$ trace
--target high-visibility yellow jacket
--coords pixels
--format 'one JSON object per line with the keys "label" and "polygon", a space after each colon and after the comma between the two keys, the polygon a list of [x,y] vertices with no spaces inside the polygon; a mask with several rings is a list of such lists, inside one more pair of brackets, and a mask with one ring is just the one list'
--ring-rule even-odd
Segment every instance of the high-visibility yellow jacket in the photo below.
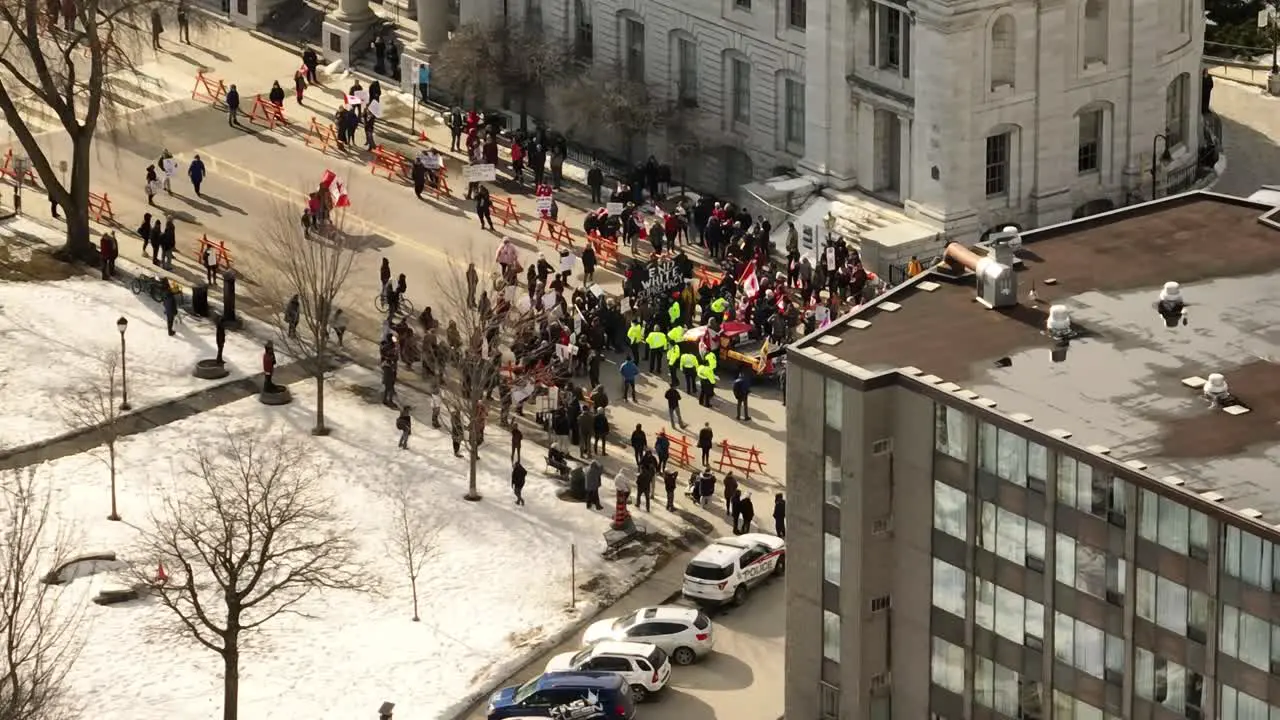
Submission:
{"label": "high-visibility yellow jacket", "polygon": [[675,345],[673,345],[667,349],[667,360],[670,367],[676,367],[680,357],[681,351],[679,347]]}
{"label": "high-visibility yellow jacket", "polygon": [[680,319],[681,313],[681,307],[678,301],[672,303],[668,310],[670,322],[674,324]]}
{"label": "high-visibility yellow jacket", "polygon": [[715,353],[709,352],[704,356],[703,361],[713,372],[717,369],[718,361]]}
{"label": "high-visibility yellow jacket", "polygon": [[648,334],[645,340],[646,343],[651,350],[663,350],[667,345],[667,337],[662,331],[654,330]]}
{"label": "high-visibility yellow jacket", "polygon": [[700,379],[711,382],[713,384],[717,383],[717,378],[715,374],[714,369],[706,365],[700,365],[697,370],[697,375]]}
{"label": "high-visibility yellow jacket", "polygon": [[627,337],[630,344],[637,344],[643,341],[645,336],[643,326],[639,323],[632,323],[627,332]]}
{"label": "high-visibility yellow jacket", "polygon": [[685,331],[683,326],[677,325],[669,330],[667,334],[669,341],[674,344],[678,344],[682,342],[684,338]]}
{"label": "high-visibility yellow jacket", "polygon": [[680,364],[683,369],[695,369],[698,365],[698,360],[696,355],[692,353],[683,353],[680,358]]}
{"label": "high-visibility yellow jacket", "polygon": [[720,314],[724,313],[728,306],[727,301],[721,297],[717,297],[711,302],[710,306],[713,313]]}

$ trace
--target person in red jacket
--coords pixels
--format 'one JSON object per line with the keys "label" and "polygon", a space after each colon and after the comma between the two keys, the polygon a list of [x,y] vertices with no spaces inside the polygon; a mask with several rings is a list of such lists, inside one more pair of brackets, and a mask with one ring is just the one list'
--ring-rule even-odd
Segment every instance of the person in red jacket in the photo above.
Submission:
{"label": "person in red jacket", "polygon": [[664,219],[664,230],[666,237],[668,246],[673,249],[676,245],[676,240],[680,231],[680,221],[674,213],[667,213]]}
{"label": "person in red jacket", "polygon": [[109,232],[102,235],[99,242],[101,272],[103,280],[108,280],[114,278],[115,264],[118,255],[118,247],[116,239],[113,233]]}
{"label": "person in red jacket", "polygon": [[264,376],[263,392],[272,392],[275,388],[272,378],[276,365],[276,359],[273,342],[269,340],[265,346],[262,361]]}

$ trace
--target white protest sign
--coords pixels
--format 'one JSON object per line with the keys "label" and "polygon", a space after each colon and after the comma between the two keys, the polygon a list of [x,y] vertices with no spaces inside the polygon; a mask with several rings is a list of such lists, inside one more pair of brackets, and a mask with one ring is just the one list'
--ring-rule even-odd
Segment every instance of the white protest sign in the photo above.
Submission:
{"label": "white protest sign", "polygon": [[617,216],[621,215],[624,209],[624,204],[620,202],[611,202],[606,204],[606,210],[609,215],[613,216]]}
{"label": "white protest sign", "polygon": [[538,196],[536,199],[536,207],[539,212],[545,214],[550,212],[552,205],[554,199],[550,196]]}
{"label": "white protest sign", "polygon": [[496,167],[492,164],[473,164],[464,168],[464,177],[467,182],[492,182],[496,181]]}

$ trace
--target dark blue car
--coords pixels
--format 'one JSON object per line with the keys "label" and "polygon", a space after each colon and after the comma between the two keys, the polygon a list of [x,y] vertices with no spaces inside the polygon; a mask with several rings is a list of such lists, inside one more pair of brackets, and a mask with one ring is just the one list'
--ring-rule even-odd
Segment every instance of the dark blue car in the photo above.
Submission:
{"label": "dark blue car", "polygon": [[631,720],[635,715],[635,708],[628,685],[621,675],[608,672],[585,672],[568,671],[546,673],[520,686],[512,686],[500,689],[490,697],[488,720],[503,720],[520,717],[551,717],[553,709],[579,702],[598,705],[599,712],[589,716],[594,720]]}

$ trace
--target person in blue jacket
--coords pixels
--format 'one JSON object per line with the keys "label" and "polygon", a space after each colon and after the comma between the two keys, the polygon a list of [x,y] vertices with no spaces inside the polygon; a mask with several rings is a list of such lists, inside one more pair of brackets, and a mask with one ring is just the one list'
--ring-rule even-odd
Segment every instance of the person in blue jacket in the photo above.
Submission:
{"label": "person in blue jacket", "polygon": [[627,400],[629,390],[632,401],[636,401],[636,379],[640,372],[638,365],[631,358],[627,358],[618,369],[623,379],[623,386],[622,399]]}
{"label": "person in blue jacket", "polygon": [[736,418],[743,421],[749,422],[748,399],[750,391],[751,382],[748,370],[743,369],[733,383],[732,388],[736,403]]}

